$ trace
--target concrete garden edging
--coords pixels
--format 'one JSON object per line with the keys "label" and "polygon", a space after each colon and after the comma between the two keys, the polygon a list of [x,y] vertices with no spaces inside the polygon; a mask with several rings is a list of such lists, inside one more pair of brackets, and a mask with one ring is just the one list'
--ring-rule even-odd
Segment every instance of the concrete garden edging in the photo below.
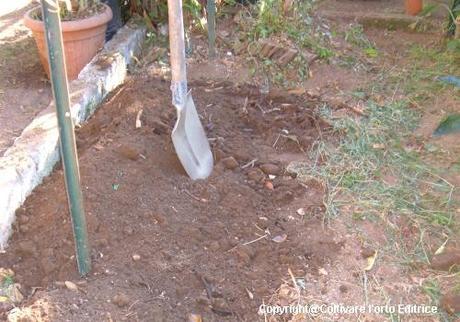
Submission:
{"label": "concrete garden edging", "polygon": [[[15,212],[22,204],[35,187],[41,183],[44,177],[50,174],[54,166],[59,159],[59,138],[54,103],[52,103],[44,110],[24,129],[22,133],[8,149],[0,159],[0,251],[4,251],[12,231],[12,225],[15,219]],[[128,24],[121,28],[118,32],[80,73],[78,78],[69,84],[72,117],[76,125],[85,121],[96,109],[108,93],[124,82],[127,72],[127,67],[134,55],[140,50],[146,31],[144,27]]]}

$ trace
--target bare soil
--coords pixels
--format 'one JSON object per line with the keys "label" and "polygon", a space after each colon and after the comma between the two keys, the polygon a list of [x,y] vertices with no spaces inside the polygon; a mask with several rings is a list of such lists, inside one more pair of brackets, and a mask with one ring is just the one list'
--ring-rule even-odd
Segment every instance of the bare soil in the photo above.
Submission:
{"label": "bare soil", "polygon": [[[86,125],[77,130],[77,142],[94,269],[82,280],[76,270],[73,241],[62,170],[58,167],[33,193],[17,213],[17,225],[6,254],[0,254],[0,266],[13,269],[26,297],[20,308],[10,312],[8,316],[41,321],[191,321],[189,313],[200,315],[204,321],[304,321],[310,318],[305,316],[266,317],[257,313],[262,303],[283,305],[317,303],[322,304],[343,303],[348,305],[398,303],[431,304],[431,298],[420,289],[431,273],[423,263],[401,263],[390,246],[392,236],[398,235],[398,246],[404,251],[419,242],[418,227],[401,214],[393,214],[400,231],[390,231],[377,220],[357,220],[353,218],[353,204],[344,204],[339,217],[330,222],[324,216],[325,187],[313,178],[301,182],[285,169],[291,161],[307,161],[306,153],[318,138],[331,142],[328,125],[317,116],[317,107],[323,103],[305,94],[297,95],[273,88],[268,95],[261,95],[258,87],[247,85],[248,73],[242,57],[226,56],[213,62],[191,61],[190,73],[193,96],[212,146],[216,164],[210,179],[193,182],[186,176],[175,154],[169,137],[176,117],[170,102],[168,74],[153,64],[142,68],[124,85],[114,92]],[[313,77],[305,82],[304,88],[329,97],[344,97],[375,79],[372,69],[358,71],[319,61],[311,69]],[[407,63],[404,53],[415,43],[433,43],[436,39],[413,33],[369,29],[365,32],[377,46],[380,56],[372,63],[397,68]],[[357,315],[318,316],[319,321],[355,321]],[[371,314],[359,316],[364,321],[384,321],[388,316]],[[410,315],[407,321],[435,321],[438,317]],[[367,258],[378,251],[373,269],[366,272]],[[440,246],[424,239],[429,255]],[[143,110],[140,129],[135,129],[135,120],[139,110]],[[63,281],[72,281],[77,285],[78,291],[67,288]],[[343,11],[355,7],[355,2],[343,1]],[[429,134],[423,121],[420,132],[429,141]],[[343,107],[337,114],[356,113]],[[447,272],[438,276],[441,282],[449,277]],[[362,5],[372,11],[370,2]],[[445,101],[451,108],[456,101]],[[305,214],[296,211],[304,208]],[[397,91],[393,95],[404,95]]]}
{"label": "bare soil", "polygon": [[[283,171],[288,160],[303,159],[302,150],[308,149],[324,125],[314,117],[311,104],[293,97],[263,98],[255,88],[235,88],[229,83],[216,84],[192,83],[193,94],[212,142],[216,163],[212,176],[206,181],[191,181],[185,174],[175,155],[170,136],[175,116],[170,105],[169,84],[162,80],[141,78],[131,81],[103,106],[78,134],[81,170],[91,243],[93,247],[93,269],[79,295],[86,304],[81,310],[72,310],[75,294],[61,289],[61,307],[53,313],[53,320],[82,320],[82,314],[90,314],[91,320],[100,320],[109,311],[113,319],[120,320],[129,311],[110,302],[119,291],[129,298],[130,313],[144,321],[155,315],[158,321],[177,321],[185,318],[185,313],[198,312],[208,321],[237,320],[254,321],[262,299],[271,295],[290,268],[295,275],[303,276],[306,271],[314,271],[335,259],[345,243],[335,238],[323,225],[321,217],[315,217],[313,210],[322,207],[322,188],[318,186],[304,186]],[[2,255],[2,264],[13,269],[27,294],[37,287],[53,288],[58,281],[77,280],[71,231],[61,169],[57,170],[33,194],[19,213],[19,223],[8,252]],[[228,170],[221,160],[233,156],[239,165],[233,170]],[[269,163],[276,177],[272,181],[258,166]],[[136,113],[143,108],[142,128],[134,129]],[[298,215],[295,210],[301,207],[311,209],[307,219]],[[281,136],[283,129],[298,138],[298,142]],[[287,235],[286,240],[278,244],[273,238]],[[254,166],[241,167],[254,159]],[[321,231],[322,238],[318,239],[313,232]],[[248,291],[253,294],[254,300],[249,300]],[[214,289],[207,295],[206,287]],[[133,261],[135,253],[141,258]],[[243,111],[246,98],[249,102]],[[261,240],[250,242],[264,235]]]}

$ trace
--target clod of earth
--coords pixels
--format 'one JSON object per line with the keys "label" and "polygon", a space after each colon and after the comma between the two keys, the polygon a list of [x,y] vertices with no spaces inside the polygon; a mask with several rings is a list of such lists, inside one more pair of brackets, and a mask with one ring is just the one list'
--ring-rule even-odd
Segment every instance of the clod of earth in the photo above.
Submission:
{"label": "clod of earth", "polygon": [[267,163],[261,165],[260,168],[265,174],[270,175],[280,175],[281,173],[281,168],[278,166],[274,164]]}
{"label": "clod of earth", "polygon": [[443,296],[440,303],[442,308],[447,312],[450,314],[455,314],[460,312],[460,294],[452,292]]}
{"label": "clod of earth", "polygon": [[129,297],[126,294],[122,293],[118,293],[113,297],[111,302],[121,308],[122,307],[124,307],[128,305],[130,301]]}
{"label": "clod of earth", "polygon": [[135,149],[131,147],[124,145],[122,145],[116,150],[119,155],[130,160],[131,160],[135,161],[139,159],[140,156],[138,151]]}
{"label": "clod of earth", "polygon": [[374,256],[376,251],[373,249],[369,247],[362,247],[361,250],[361,256],[365,259]]}
{"label": "clod of earth", "polygon": [[256,182],[260,182],[264,180],[265,179],[265,175],[261,169],[257,168],[249,171],[247,175],[249,180],[252,180]]}
{"label": "clod of earth", "polygon": [[456,269],[460,268],[460,249],[456,250],[452,250],[444,252],[444,253],[433,256],[432,260],[431,261],[431,267],[436,270],[450,271]]}
{"label": "clod of earth", "polygon": [[226,169],[228,169],[232,170],[236,169],[239,165],[235,158],[231,156],[226,158],[225,158],[221,160],[221,161]]}
{"label": "clod of earth", "polygon": [[265,183],[265,187],[269,190],[274,190],[274,186],[272,182],[270,181],[266,181]]}

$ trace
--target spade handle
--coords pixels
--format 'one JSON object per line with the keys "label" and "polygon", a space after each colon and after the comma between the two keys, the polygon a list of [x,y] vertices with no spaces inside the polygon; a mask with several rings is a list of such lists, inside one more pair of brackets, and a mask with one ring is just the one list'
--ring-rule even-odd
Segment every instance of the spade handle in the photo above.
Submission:
{"label": "spade handle", "polygon": [[170,49],[171,75],[172,80],[171,84],[172,98],[172,102],[176,107],[180,107],[184,106],[186,100],[187,88],[186,67],[185,52],[184,29],[182,6],[182,0],[168,0],[169,33]]}

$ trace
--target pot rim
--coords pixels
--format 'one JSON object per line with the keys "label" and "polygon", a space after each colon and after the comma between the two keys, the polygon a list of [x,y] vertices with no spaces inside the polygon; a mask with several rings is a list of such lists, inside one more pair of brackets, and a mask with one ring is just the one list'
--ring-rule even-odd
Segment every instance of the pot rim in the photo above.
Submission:
{"label": "pot rim", "polygon": [[[111,20],[113,15],[111,10],[109,6],[103,3],[101,4],[105,7],[105,11],[93,16],[82,19],[71,21],[61,21],[62,32],[69,32],[82,30],[94,28],[107,23]],[[44,31],[44,25],[43,21],[38,20],[31,18],[31,13],[37,10],[41,6],[37,6],[25,12],[24,19],[24,23],[29,29],[39,31]]]}

